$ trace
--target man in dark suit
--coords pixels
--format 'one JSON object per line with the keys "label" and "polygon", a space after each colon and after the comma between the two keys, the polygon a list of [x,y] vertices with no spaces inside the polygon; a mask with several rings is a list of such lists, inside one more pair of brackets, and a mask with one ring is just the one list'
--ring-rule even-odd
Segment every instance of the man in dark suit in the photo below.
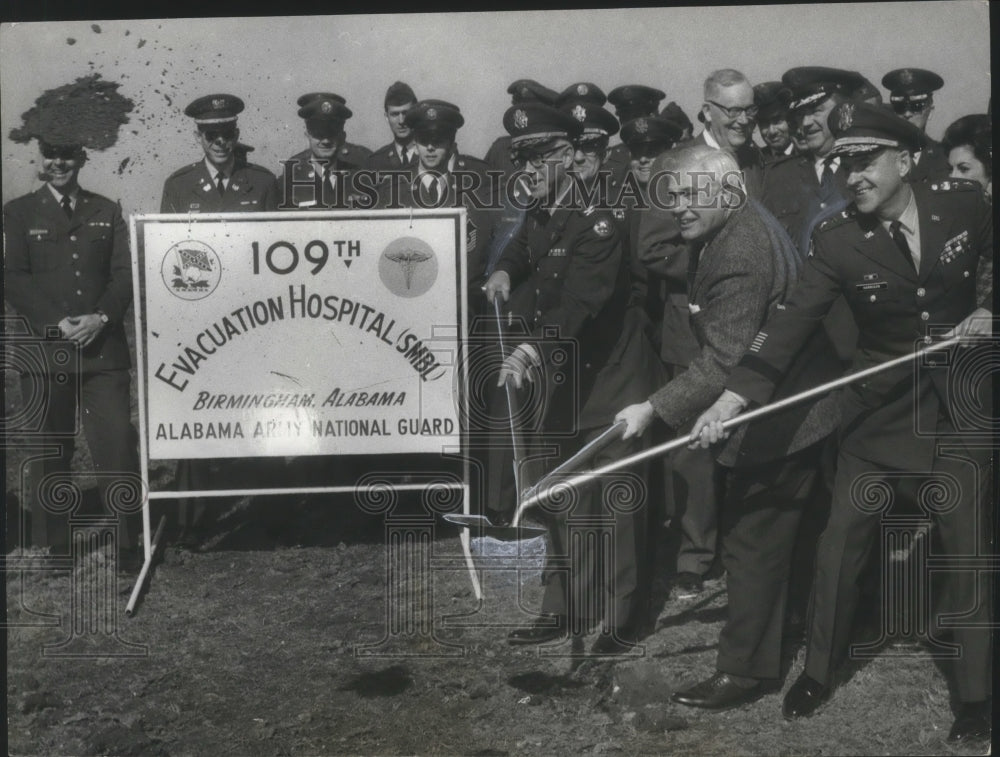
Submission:
{"label": "man in dark suit", "polygon": [[405,123],[406,114],[417,104],[417,99],[411,87],[404,82],[398,81],[390,85],[384,97],[384,111],[387,122],[393,135],[392,141],[376,150],[370,155],[365,165],[365,169],[377,171],[411,171],[418,160],[411,127]]}
{"label": "man in dark suit", "polygon": [[216,94],[198,98],[188,105],[184,113],[196,122],[195,136],[204,154],[203,159],[187,165],[171,174],[164,184],[160,213],[250,212],[276,210],[275,176],[262,166],[237,160],[236,148],[240,133],[237,124],[237,116],[246,107],[240,98],[227,94]]}
{"label": "man in dark suit", "polygon": [[348,208],[352,192],[352,177],[361,167],[371,153],[347,146],[344,124],[353,114],[342,97],[331,93],[310,93],[299,98],[299,117],[304,119],[309,147],[283,163],[282,175],[278,181],[277,195],[280,199],[278,209],[310,209]]}
{"label": "man in dark suit", "polygon": [[[697,421],[695,431],[706,445],[722,437],[721,423],[752,403],[766,403],[797,350],[838,296],[845,296],[861,331],[853,367],[860,370],[912,352],[915,344],[933,341],[935,335],[991,336],[993,234],[990,210],[977,183],[955,180],[934,184],[907,181],[921,136],[916,126],[875,105],[844,103],[831,113],[830,124],[838,136],[832,153],[841,156],[853,204],[821,225],[813,237],[813,253],[785,309],[768,320],[727,382],[725,394]],[[857,579],[878,531],[881,509],[872,507],[871,492],[893,486],[916,473],[923,479],[957,487],[954,494],[926,506],[939,531],[944,554],[972,558],[989,554],[986,510],[990,502],[990,447],[983,443],[993,422],[990,396],[977,388],[975,373],[960,369],[983,360],[954,347],[942,360],[926,360],[915,377],[909,365],[848,386],[841,394],[840,446],[829,522],[819,541],[805,669],[786,694],[783,710],[787,719],[809,715],[831,696],[836,668],[847,654],[858,595]],[[953,667],[959,707],[949,740],[963,741],[990,737],[990,575],[974,568],[948,570],[940,611],[956,613],[952,633],[959,648]]]}
{"label": "man in dark suit", "polygon": [[[24,495],[31,508],[31,540],[42,547],[65,543],[52,532],[66,523],[46,510],[45,501],[54,495],[39,486],[47,474],[69,472],[74,449],[76,419],[80,417],[92,457],[101,499],[108,513],[128,502],[119,488],[123,478],[135,487],[135,502],[140,501],[136,435],[130,421],[130,356],[123,321],[133,299],[128,234],[118,203],[79,187],[78,176],[87,158],[82,144],[55,144],[39,141],[45,185],[36,191],[6,203],[3,211],[5,294],[10,305],[27,320],[46,357],[21,362],[34,367],[22,375],[22,393],[26,401],[37,395],[43,381],[45,388],[42,422],[43,442],[59,449],[28,461]],[[127,561],[134,564],[134,519],[128,519],[121,544],[132,550]],[[79,362],[65,358],[67,340],[79,350]]]}
{"label": "man in dark suit", "polygon": [[[691,328],[700,350],[687,367],[643,401],[624,408],[615,418],[627,422],[625,437],[640,434],[657,418],[679,433],[710,404],[767,316],[781,306],[796,275],[797,255],[778,225],[760,205],[747,199],[735,159],[730,154],[702,145],[689,145],[663,154],[653,168],[668,175],[665,188],[684,239],[691,245],[688,292]],[[810,503],[819,483],[817,466],[822,440],[833,430],[835,419],[832,406],[818,404],[797,409],[776,423],[751,428],[720,453],[714,477],[723,482],[720,512],[722,562],[726,571],[729,602],[727,623],[720,636],[716,675],[672,696],[674,702],[718,711],[750,702],[774,687],[780,676],[782,630],[790,563],[803,507]],[[840,367],[823,344],[817,344],[799,362],[810,378],[834,376]]]}
{"label": "man in dark suit", "polygon": [[[595,205],[573,205],[573,142],[582,132],[583,123],[568,113],[540,104],[530,103],[509,108],[503,120],[527,174],[532,195],[539,205],[528,212],[525,224],[507,248],[486,284],[486,298],[506,302],[508,314],[524,325],[525,336],[504,361],[498,383],[511,382],[519,389],[537,385],[542,400],[542,440],[559,446],[559,457],[568,456],[594,438],[615,412],[614,403],[622,398],[639,397],[656,380],[657,362],[640,329],[627,326],[628,276],[618,225],[610,212]],[[534,624],[510,632],[510,644],[537,644],[585,634],[596,624],[602,623],[602,634],[594,648],[600,654],[623,652],[637,639],[647,609],[645,566],[645,502],[629,502],[628,512],[606,512],[600,484],[581,489],[571,511],[554,517],[550,531],[552,545],[543,579],[545,586],[541,618]],[[602,518],[614,524],[614,547],[611,555],[587,555],[573,563],[568,533],[582,519]],[[636,444],[618,440],[594,460],[594,465],[627,454]],[[574,342],[576,355],[567,361],[567,339]]]}
{"label": "man in dark suit", "polygon": [[913,157],[914,166],[909,181],[926,181],[939,182],[947,179],[950,173],[947,157],[940,144],[927,136],[926,129],[929,118],[934,108],[933,93],[945,85],[943,79],[934,72],[917,68],[901,68],[889,72],[882,78],[882,83],[890,92],[890,105],[895,112],[915,125],[924,136],[924,141]]}

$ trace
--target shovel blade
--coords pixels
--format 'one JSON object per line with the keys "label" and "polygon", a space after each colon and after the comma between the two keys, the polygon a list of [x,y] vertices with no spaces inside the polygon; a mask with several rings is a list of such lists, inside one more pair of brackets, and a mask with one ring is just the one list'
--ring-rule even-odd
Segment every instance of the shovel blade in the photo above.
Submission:
{"label": "shovel blade", "polygon": [[516,527],[508,525],[493,525],[486,516],[465,514],[450,513],[442,516],[445,521],[467,528],[480,530],[482,536],[487,536],[502,541],[514,541],[534,538],[546,533],[546,528],[538,526],[525,524]]}

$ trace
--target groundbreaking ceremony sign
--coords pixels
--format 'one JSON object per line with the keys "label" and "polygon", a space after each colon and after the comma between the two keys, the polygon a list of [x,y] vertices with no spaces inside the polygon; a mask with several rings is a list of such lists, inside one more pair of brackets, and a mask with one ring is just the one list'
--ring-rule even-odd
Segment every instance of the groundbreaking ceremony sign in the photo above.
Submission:
{"label": "groundbreaking ceremony sign", "polygon": [[132,218],[141,426],[143,461],[170,459],[339,455],[435,454],[462,449],[461,406],[464,380],[460,357],[466,322],[464,210],[177,215],[139,215]]}

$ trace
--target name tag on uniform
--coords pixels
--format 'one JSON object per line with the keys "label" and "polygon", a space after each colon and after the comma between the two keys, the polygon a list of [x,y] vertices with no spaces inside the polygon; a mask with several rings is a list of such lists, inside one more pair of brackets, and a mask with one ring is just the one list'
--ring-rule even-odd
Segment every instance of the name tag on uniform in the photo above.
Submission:
{"label": "name tag on uniform", "polygon": [[246,201],[241,201],[240,204],[243,205],[253,205],[257,204],[257,200],[248,200]]}
{"label": "name tag on uniform", "polygon": [[563,257],[567,255],[566,248],[553,248],[549,250],[548,256],[553,257]]}
{"label": "name tag on uniform", "polygon": [[888,288],[888,282],[884,281],[871,281],[869,282],[856,283],[855,286],[856,291],[862,291],[879,290]]}
{"label": "name tag on uniform", "polygon": [[50,238],[52,235],[51,231],[47,229],[29,229],[29,236],[33,237],[37,240],[46,239]]}

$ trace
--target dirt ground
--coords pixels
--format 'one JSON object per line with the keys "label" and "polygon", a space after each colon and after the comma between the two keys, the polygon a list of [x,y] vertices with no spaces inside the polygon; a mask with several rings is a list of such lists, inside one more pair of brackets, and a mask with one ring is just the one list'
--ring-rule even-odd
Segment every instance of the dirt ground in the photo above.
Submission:
{"label": "dirt ground", "polygon": [[[229,501],[199,546],[163,548],[134,616],[123,613],[133,580],[111,572],[99,612],[79,611],[94,576],[108,576],[108,547],[90,551],[72,567],[36,550],[15,550],[6,556],[8,753],[15,755],[348,755],[419,754],[508,755],[633,754],[729,755],[924,755],[977,753],[944,741],[952,721],[946,680],[926,652],[903,658],[887,650],[874,659],[854,664],[830,703],[812,718],[788,723],[780,716],[781,692],[771,693],[748,707],[713,715],[669,703],[670,692],[711,674],[726,605],[724,580],[711,581],[700,599],[668,600],[664,575],[655,586],[656,627],[633,655],[601,658],[589,654],[594,634],[579,649],[568,643],[546,648],[513,648],[504,643],[507,630],[530,619],[540,600],[537,541],[524,544],[521,557],[497,558],[482,574],[484,600],[476,602],[456,531],[404,497],[390,515],[366,515],[349,499],[315,495],[309,498]],[[804,651],[794,645],[787,650],[786,690],[801,668]],[[495,544],[475,541],[475,552],[495,554]]]}

